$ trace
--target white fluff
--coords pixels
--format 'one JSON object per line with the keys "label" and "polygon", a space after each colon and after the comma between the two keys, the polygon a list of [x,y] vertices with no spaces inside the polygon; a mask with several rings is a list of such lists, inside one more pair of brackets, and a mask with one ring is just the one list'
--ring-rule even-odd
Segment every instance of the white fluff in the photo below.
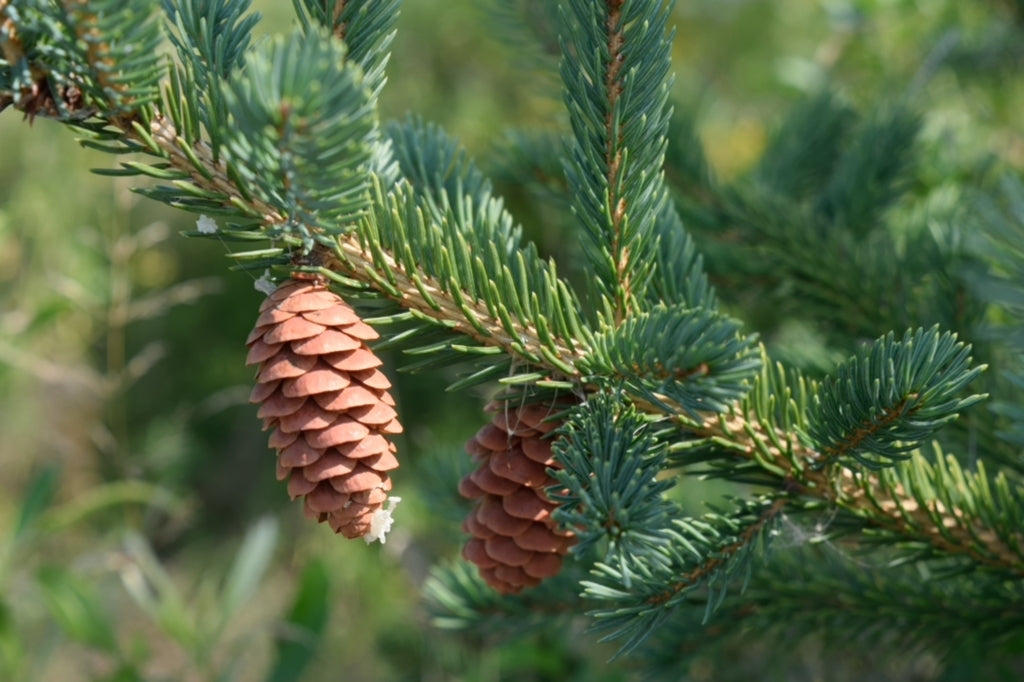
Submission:
{"label": "white fluff", "polygon": [[199,217],[196,222],[196,226],[198,231],[203,234],[213,234],[218,231],[218,227],[215,221],[205,214]]}
{"label": "white fluff", "polygon": [[268,296],[276,290],[276,286],[270,278],[270,271],[266,269],[262,276],[254,281],[254,288],[258,291]]}
{"label": "white fluff", "polygon": [[374,512],[370,520],[370,530],[363,538],[367,544],[377,541],[384,545],[386,540],[386,535],[390,530],[394,522],[392,512],[395,506],[401,501],[401,497],[389,497],[387,501],[387,506],[381,508]]}

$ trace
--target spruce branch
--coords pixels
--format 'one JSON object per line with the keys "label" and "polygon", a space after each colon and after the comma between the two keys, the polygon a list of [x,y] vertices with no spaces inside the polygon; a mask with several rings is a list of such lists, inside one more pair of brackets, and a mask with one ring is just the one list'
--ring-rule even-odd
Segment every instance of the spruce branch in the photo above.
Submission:
{"label": "spruce branch", "polygon": [[[712,579],[731,560],[749,551],[757,539],[765,536],[766,532],[777,519],[787,504],[786,499],[778,498],[763,506],[751,520],[741,528],[730,543],[720,547],[702,563],[692,568],[658,594],[647,598],[651,604],[666,604],[676,599],[679,594],[690,589],[704,581]],[[705,619],[712,609],[710,599]],[[724,588],[721,593],[724,597]]]}
{"label": "spruce branch", "polygon": [[125,3],[111,0],[91,1],[77,0],[67,5],[68,24],[72,29],[79,45],[84,45],[83,58],[87,71],[83,80],[86,97],[98,106],[114,115],[127,114],[156,99],[156,82],[163,72],[163,64],[157,48],[163,38],[149,2],[138,1]]}
{"label": "spruce branch", "polygon": [[664,402],[698,420],[700,411],[722,412],[747,391],[749,382],[758,372],[761,360],[754,336],[742,336],[739,323],[712,310],[659,304],[647,312],[632,316],[615,328],[596,335],[586,365],[593,375],[592,381],[625,382],[631,394],[651,402]]}
{"label": "spruce branch", "polygon": [[127,121],[156,98],[164,64],[158,50],[162,35],[150,3],[143,0],[86,2],[78,0],[59,6],[40,0],[22,3],[0,2],[0,51],[4,63],[0,71],[0,105],[13,104],[29,117],[40,115],[80,122],[100,112],[111,122],[122,117]]}
{"label": "spruce branch", "polygon": [[[400,9],[400,0],[293,0],[292,2],[301,30],[308,40],[322,40],[326,34],[345,46],[344,61],[361,69],[363,86],[369,90],[369,99],[376,103],[386,82],[386,68],[391,55],[390,48],[396,33],[395,27]],[[388,141],[381,138],[381,129],[377,125],[370,133],[370,146],[372,155],[369,167],[388,187],[398,180],[397,171]]]}
{"label": "spruce branch", "polygon": [[[201,140],[191,142],[180,135],[172,117],[165,116],[157,110],[153,115],[148,131],[137,127],[124,131],[126,135],[145,141],[150,152],[165,158],[169,169],[176,173],[174,187],[144,192],[188,210],[211,210],[217,208],[238,213],[251,220],[256,220],[264,227],[283,225],[286,219],[278,210],[259,198],[240,188],[224,161],[216,158],[212,146]],[[196,207],[191,200],[198,193],[202,193],[202,198]],[[140,172],[148,172],[149,168],[137,167]]]}
{"label": "spruce branch", "polygon": [[[250,48],[248,5],[192,1],[180,12],[168,9],[180,58],[158,106],[151,105],[154,65],[127,55],[103,31],[145,43],[147,34],[95,14],[69,14],[76,52],[58,66],[26,57],[33,49],[0,0],[3,96],[27,113],[72,113],[64,95],[44,104],[31,84],[83,82],[102,126],[113,126],[122,145],[107,151],[146,151],[159,159],[150,165],[127,161],[120,172],[146,174],[170,183],[144,193],[188,210],[221,213],[240,222],[217,236],[244,241],[274,239],[272,247],[235,256],[252,266],[274,264],[321,275],[355,297],[383,300],[377,320],[405,326],[384,341],[419,358],[418,367],[445,366],[467,357],[480,369],[457,386],[504,377],[515,388],[558,385],[582,395],[557,443],[560,518],[578,531],[580,552],[603,553],[587,581],[562,581],[511,608],[464,575],[435,588],[436,599],[453,610],[490,600],[492,621],[581,605],[561,594],[581,583],[598,625],[631,649],[701,593],[707,618],[768,544],[785,509],[804,510],[824,500],[906,558],[942,558],[953,571],[981,567],[986,581],[1024,575],[1024,491],[1003,472],[991,477],[981,463],[971,472],[927,441],[980,397],[962,394],[982,368],[970,368],[970,348],[935,329],[882,338],[819,385],[769,362],[737,323],[719,313],[700,259],[667,195],[661,169],[666,143],[670,4],[652,0],[573,1],[567,4],[562,73],[574,136],[565,169],[588,255],[598,277],[601,331],[592,330],[572,289],[523,237],[488,181],[440,129],[413,121],[381,129],[376,112],[398,2],[295,0],[302,32]],[[783,261],[811,289],[824,277],[836,282],[819,297],[825,305],[864,296],[835,273],[821,273],[814,254],[823,244],[856,254],[862,236],[881,239],[874,218],[897,197],[909,153],[867,147],[879,139],[909,146],[917,120],[903,111],[867,122],[852,148],[825,150],[832,178],[823,186],[800,174],[813,152],[780,133],[777,167],[767,164],[757,172],[777,179],[778,200],[741,190],[715,210],[745,219],[744,227],[802,244]],[[692,519],[666,498],[665,468],[702,463],[712,475],[769,486],[771,493]],[[833,100],[821,99],[807,110],[825,112],[829,130],[847,130],[846,111]],[[853,255],[846,277],[877,279]],[[860,329],[871,328],[873,302],[861,300]],[[774,219],[756,227],[754,211],[780,208]],[[460,624],[482,615],[463,610]],[[846,227],[838,238],[821,227]]]}
{"label": "spruce branch", "polygon": [[[561,469],[552,471],[552,475],[561,485],[549,491],[549,497],[561,504],[554,517],[566,527],[576,529],[578,541],[572,550],[575,555],[587,554],[601,541],[606,541],[605,560],[623,566],[628,557],[641,554],[659,541],[657,530],[669,525],[670,519],[679,513],[677,507],[663,498],[663,493],[673,486],[673,481],[657,479],[664,466],[665,450],[656,440],[649,420],[623,401],[624,396],[619,391],[591,395],[584,404],[572,410],[552,448]],[[623,573],[626,584],[630,581],[628,573]]]}
{"label": "spruce branch", "polygon": [[230,75],[244,66],[247,51],[252,43],[252,31],[260,19],[260,14],[251,11],[249,1],[210,0],[203,2],[175,2],[163,0],[168,36],[177,53],[178,59],[171,71],[171,91],[165,95],[163,102],[165,110],[180,127],[179,131],[191,144],[207,136],[215,158],[219,157],[224,140],[221,131],[229,128],[226,94]]}
{"label": "spruce branch", "polygon": [[[418,315],[466,336],[481,344],[497,344],[514,357],[519,357],[528,363],[550,367],[557,372],[571,378],[578,375],[575,365],[580,354],[579,350],[555,342],[553,352],[550,344],[535,327],[508,321],[504,315],[495,315],[490,307],[483,301],[466,296],[456,290],[449,289],[438,279],[401,266],[394,257],[375,248],[375,243],[362,243],[347,238],[339,241],[338,270],[356,280],[381,289],[391,298]],[[385,275],[380,267],[381,262],[390,266]]]}
{"label": "spruce branch", "polygon": [[[380,180],[373,196],[373,213],[356,230],[363,233],[356,239],[323,239],[324,225],[316,225],[313,213],[294,201],[309,193],[296,195],[296,183],[287,181],[282,188],[279,172],[259,177],[251,169],[285,154],[253,147],[244,135],[229,139],[229,158],[225,165],[215,159],[202,159],[206,147],[177,138],[169,156],[173,165],[189,173],[197,188],[176,187],[180,195],[176,203],[204,209],[219,199],[240,210],[249,221],[256,216],[267,235],[300,237],[306,249],[314,238],[323,245],[319,255],[307,259],[314,266],[326,266],[327,273],[342,283],[371,284],[419,318],[450,330],[465,332],[475,343],[460,346],[454,341],[439,349],[478,353],[482,347],[510,348],[511,354],[567,377],[578,373],[573,367],[578,351],[572,342],[585,337],[578,304],[551,266],[541,265],[532,247],[521,250],[518,230],[473,169],[457,170],[455,178],[469,180],[468,192],[443,180],[434,188],[435,177],[417,179],[417,169],[407,163],[404,171],[414,181],[412,193],[401,187],[391,190],[403,169],[395,162],[392,144],[405,139],[398,134],[390,141],[376,138],[376,128],[365,130],[363,149],[371,149],[374,159],[368,164],[356,155],[337,154],[347,148],[339,144],[329,144],[337,137],[359,140],[337,117],[349,112],[359,97],[348,91],[338,95],[338,102],[313,106],[309,114],[334,117],[330,135],[310,135],[311,153],[291,156],[321,161],[324,144],[356,181],[368,177],[367,170],[380,171]],[[282,121],[280,104],[289,99],[272,84],[284,82],[276,72],[249,68],[245,78],[237,80],[250,89],[240,92],[235,85],[228,90],[231,117],[247,130],[273,128]],[[354,71],[346,64],[332,67],[330,39],[303,41],[299,57],[307,52],[328,56],[316,63],[293,69],[304,74],[334,71],[342,75],[341,86]],[[351,201],[346,202],[345,220],[327,220],[335,237],[348,233],[362,208]],[[410,131],[417,142],[436,138],[437,143],[427,148],[446,154],[451,146],[437,131]],[[329,184],[321,188],[332,198],[339,188]],[[350,115],[349,121],[368,121],[367,115]],[[174,190],[157,190],[163,198],[173,198]],[[156,168],[153,174],[166,174],[170,169]],[[337,174],[326,174],[328,182],[337,181]],[[206,169],[210,160],[221,170]],[[252,120],[254,112],[262,112],[260,120]],[[175,110],[188,121],[187,111]],[[259,135],[257,139],[275,138],[275,135]],[[359,191],[347,192],[358,200]],[[165,128],[162,141],[170,140]],[[279,58],[266,63],[282,64]],[[502,272],[496,280],[490,273]]]}
{"label": "spruce branch", "polygon": [[327,29],[332,35],[341,40],[345,40],[347,29],[347,24],[342,17],[348,3],[344,0],[293,0],[292,4],[296,15],[304,31],[307,31],[315,24]]}
{"label": "spruce branch", "polygon": [[[471,297],[447,286],[439,277],[419,272],[419,268],[403,269],[394,255],[381,252],[369,232],[362,236],[346,235],[338,240],[336,260],[326,261],[326,268],[364,284],[384,290],[390,298],[424,318],[454,329],[483,345],[495,345],[533,364],[555,369],[560,376],[579,377],[577,365],[584,354],[578,346],[552,344],[550,335],[535,327],[508,320],[492,303]],[[225,163],[216,159],[209,145],[200,141],[190,143],[179,136],[171,120],[154,111],[148,132],[137,125],[125,128],[125,134],[166,158],[169,165],[153,172],[170,173],[194,186],[204,196],[198,205],[204,209],[216,204],[273,228],[286,220],[278,209],[241,188]],[[834,494],[827,475],[801,470],[803,488],[844,503],[869,515],[882,515],[885,519],[879,523],[914,537],[915,529],[930,528],[933,521],[917,507],[905,518],[899,513],[902,490],[885,489],[873,477],[861,477],[855,486],[852,472],[840,476],[839,494]],[[806,449],[792,432],[779,432],[752,416],[732,422],[718,437],[760,458],[770,470],[787,472],[791,467],[791,456]],[[976,552],[962,527],[946,543],[958,552]],[[1004,564],[1015,555],[1004,548],[988,552],[989,556],[999,557]],[[807,462],[820,459],[814,453],[804,453]],[[399,209],[399,201],[393,200],[390,215]],[[785,454],[776,444],[790,444]],[[410,199],[406,209],[416,206]],[[957,513],[943,509],[957,519]],[[713,427],[705,432],[713,434]]]}
{"label": "spruce branch", "polygon": [[892,333],[875,343],[868,353],[852,358],[838,368],[833,376],[826,379],[817,393],[810,419],[810,436],[825,456],[824,464],[847,456],[870,468],[876,468],[906,457],[942,425],[956,418],[960,412],[983,399],[982,395],[958,398],[964,387],[976,378],[985,367],[970,368],[970,347],[957,341],[954,334],[941,334],[934,328],[906,333],[901,341],[896,341]]}
{"label": "spruce branch", "polygon": [[687,594],[700,587],[708,588],[707,615],[714,611],[725,596],[733,575],[750,569],[750,560],[765,547],[769,528],[786,503],[784,499],[757,503],[724,513],[714,512],[699,518],[683,518],[680,509],[663,495],[675,482],[658,478],[665,465],[666,449],[655,437],[655,424],[624,401],[621,392],[610,392],[591,395],[583,405],[573,409],[552,449],[561,468],[551,472],[560,485],[550,491],[551,498],[561,503],[555,518],[574,530],[579,540],[572,553],[580,557],[599,551],[602,557],[594,565],[590,579],[583,581],[584,595],[598,602],[590,614],[595,618],[594,629],[611,631],[606,639],[626,638],[619,653],[623,654],[639,644]]}
{"label": "spruce branch", "polygon": [[[837,465],[819,467],[824,455],[802,442],[797,433],[784,431],[753,414],[737,413],[719,417],[718,423],[697,432],[721,447],[741,457],[757,463],[759,468],[770,473],[795,495],[819,498],[850,511],[871,526],[889,532],[888,541],[893,543],[908,542],[929,548],[932,556],[967,557],[978,564],[1015,575],[1024,575],[1024,535],[1021,531],[1024,495],[1002,474],[991,484],[982,466],[977,472],[965,473],[951,457],[941,466],[930,464],[920,453],[887,469],[872,473],[862,472]],[[977,491],[981,496],[975,497],[968,492],[955,496],[957,490]]]}
{"label": "spruce branch", "polygon": [[[170,117],[153,110],[149,130],[125,123],[122,128],[126,138],[140,140],[148,151],[164,157],[168,163],[149,166],[126,161],[125,169],[175,182],[145,193],[184,208],[200,211],[222,210],[248,221],[258,221],[264,234],[283,236],[298,234],[308,250],[310,238],[326,229],[315,218],[326,202],[361,194],[358,185],[338,183],[338,174],[326,175],[325,198],[303,190],[295,172],[285,173],[284,194],[278,188],[282,173],[266,175],[250,170],[272,158],[322,159],[322,149],[341,134],[351,140],[352,126],[328,126],[332,135],[320,137],[308,118],[302,135],[313,145],[304,153],[301,140],[280,138],[286,147],[277,151],[255,148],[242,135],[228,139],[231,159],[220,160],[217,144],[204,141],[198,124],[204,117],[191,106],[183,105],[182,89],[189,77],[188,71],[174,80],[164,102]],[[499,306],[499,291],[449,292],[454,283],[444,277],[421,273],[422,261],[415,263],[406,278],[396,273],[400,262],[391,255],[366,253],[360,238],[349,238],[338,244],[331,265],[337,265],[341,277],[381,285],[380,270],[394,274],[389,287],[393,299],[441,324],[493,345],[506,346],[532,363],[546,365],[561,374],[575,375],[573,344],[555,341],[539,316],[539,325],[521,324],[512,317],[529,318],[534,311],[579,309],[564,285],[556,284],[557,275],[536,270],[533,252],[515,254],[517,244],[505,243],[505,256],[497,255],[506,276],[504,282],[520,291],[518,316]],[[261,60],[257,54],[249,76],[227,91],[225,111],[249,129],[288,131],[292,110],[285,100],[317,104],[317,100],[291,98],[281,87],[295,87],[294,75],[320,73],[343,61],[330,41],[321,40],[271,46],[281,54]],[[185,13],[174,16],[179,28],[179,47],[202,62],[221,59],[228,45],[243,45],[243,37],[213,43],[206,31],[210,23]],[[350,88],[336,95],[336,100],[313,108],[335,123],[350,110],[339,106],[361,101],[344,77],[339,85]],[[332,145],[331,152],[346,169],[362,164],[346,145]],[[237,13],[214,20],[214,25],[231,25],[241,37],[250,25]],[[568,320],[561,311],[555,325],[570,325],[579,333],[579,321]],[[344,213],[352,221],[362,209],[348,201]],[[463,209],[457,197],[450,197],[450,219]],[[536,296],[538,292],[555,292],[560,304]],[[368,115],[357,111],[346,120],[369,122]],[[493,287],[485,278],[471,278],[473,285]],[[495,218],[493,205],[479,218]],[[178,134],[178,122],[185,122],[186,136]],[[194,43],[207,44],[205,51],[190,48]],[[265,141],[276,136],[259,134],[254,139]],[[433,292],[439,293],[445,304],[439,306]],[[382,192],[377,206],[387,206]],[[519,262],[505,263],[513,253]],[[418,210],[410,199],[405,208]],[[471,263],[462,275],[479,265]],[[371,128],[364,128],[369,143]],[[342,67],[342,74],[355,73]],[[578,333],[563,338],[580,338]]]}
{"label": "spruce branch", "polygon": [[315,237],[345,231],[368,210],[368,166],[376,123],[375,102],[365,88],[360,69],[345,65],[343,44],[323,36],[293,34],[290,40],[275,40],[246,56],[245,77],[230,80],[225,107],[235,125],[226,140],[231,170],[238,176],[237,182],[263,197],[289,219],[283,229],[301,238],[309,249]]}
{"label": "spruce branch", "polygon": [[[472,339],[505,348],[512,356],[565,377],[578,377],[577,361],[584,353],[589,333],[583,323],[580,305],[571,290],[558,276],[553,261],[541,262],[532,246],[521,248],[516,242],[500,239],[506,233],[500,202],[491,201],[479,206],[466,196],[456,206],[447,205],[442,222],[432,222],[409,185],[401,182],[387,197],[378,189],[374,204],[380,208],[361,224],[361,246],[371,259],[368,268],[352,276],[369,278],[382,292],[405,307],[422,305],[426,319],[436,319],[439,324],[465,331]],[[363,256],[356,257],[348,242],[340,242],[339,258],[357,258],[353,263],[365,260]]]}
{"label": "spruce branch", "polygon": [[[528,324],[521,324],[495,312],[485,301],[448,289],[439,278],[422,271],[423,263],[412,256],[406,260],[416,266],[403,265],[394,252],[381,249],[377,220],[388,221],[395,229],[402,221],[401,210],[411,211],[409,220],[423,222],[423,218],[408,190],[398,190],[406,201],[396,198],[386,199],[382,188],[376,184],[374,205],[387,208],[377,209],[360,222],[360,230],[336,236],[336,246],[318,252],[327,275],[333,274],[376,289],[420,318],[464,335],[481,345],[496,345],[532,364],[546,366],[564,376],[574,377],[580,374],[576,367],[584,349],[562,343]],[[269,229],[283,225],[286,219],[277,209],[259,198],[242,194],[223,161],[214,161],[210,147],[201,143],[190,145],[176,134],[173,122],[157,114],[153,120],[149,137],[175,170],[212,196],[217,196],[226,207],[237,207]],[[401,244],[402,236],[396,233],[394,243]]]}
{"label": "spruce branch", "polygon": [[364,82],[371,92],[371,99],[376,100],[386,81],[386,67],[390,57],[390,47],[395,35],[395,24],[399,14],[400,0],[296,0],[292,1],[303,32],[313,40],[320,39],[313,27],[318,25],[347,46],[347,60],[354,62],[362,69]]}
{"label": "spruce branch", "polygon": [[[882,530],[887,543],[915,544],[929,556],[966,557],[982,565],[1014,575],[1024,575],[1024,492],[1001,472],[993,479],[981,465],[974,472],[965,472],[956,460],[939,455],[929,458],[919,448],[885,469],[873,472],[845,466],[814,446],[809,438],[812,397],[819,394],[820,386],[779,365],[766,361],[752,389],[729,414],[705,415],[704,423],[681,422],[681,430],[695,438],[670,447],[670,462],[684,467],[705,463],[707,475],[778,488],[798,498],[817,498],[849,511],[870,526]],[[946,347],[950,357],[957,357],[963,349],[955,345]],[[855,458],[849,463],[861,466]]]}
{"label": "spruce branch", "polygon": [[[518,323],[507,314],[499,314],[486,302],[462,292],[455,292],[439,278],[423,271],[423,261],[411,256],[403,263],[394,250],[381,250],[377,219],[393,222],[403,209],[411,212],[410,221],[424,221],[410,192],[401,189],[398,193],[406,199],[386,199],[382,189],[377,185],[374,205],[386,207],[377,215],[366,216],[357,231],[337,236],[334,247],[319,250],[317,257],[327,276],[346,282],[377,289],[421,320],[460,333],[474,341],[474,346],[497,346],[529,363],[548,367],[564,377],[578,376],[575,366],[582,354],[582,349],[561,343],[533,325]],[[227,206],[240,208],[271,231],[286,221],[278,210],[256,197],[242,196],[224,163],[214,161],[209,146],[199,144],[185,148],[185,141],[175,135],[173,123],[159,116],[153,122],[151,139],[166,156],[171,165],[212,196],[220,196]],[[402,244],[401,234],[394,234],[393,244]],[[206,173],[195,168],[195,160]]]}
{"label": "spruce branch", "polygon": [[21,34],[30,30],[26,25],[26,18],[12,6],[10,0],[0,0],[0,65],[0,111],[17,102],[30,122],[39,111],[56,117],[62,111],[77,109],[80,103],[81,91],[76,88],[56,98],[50,87],[46,70],[26,56],[24,42]]}
{"label": "spruce branch", "polygon": [[168,25],[168,36],[182,63],[188,65],[190,77],[195,80],[202,93],[215,84],[214,79],[227,79],[233,71],[242,67],[252,39],[252,30],[260,21],[260,14],[251,11],[251,3],[247,0],[232,1],[216,0],[201,2],[175,2],[171,0],[163,0],[162,4]]}
{"label": "spruce branch", "polygon": [[714,310],[717,305],[716,297],[704,268],[704,259],[683,223],[678,211],[672,201],[665,201],[655,223],[655,229],[657,233],[656,272],[647,296],[652,303],[681,304],[687,307]]}
{"label": "spruce branch", "polygon": [[827,543],[805,543],[789,548],[780,547],[787,539],[778,539],[770,560],[754,575],[742,595],[729,595],[712,624],[705,624],[696,596],[692,598],[690,608],[678,608],[636,652],[658,675],[657,679],[674,679],[689,670],[694,656],[721,657],[721,646],[743,641],[753,633],[768,637],[763,646],[793,646],[797,639],[807,636],[824,638],[826,644],[842,650],[849,645],[849,632],[855,632],[859,641],[872,645],[907,648],[925,647],[941,658],[954,661],[976,647],[987,652],[1010,652],[1019,647],[1021,583],[976,576],[971,580],[936,580],[934,574],[914,564],[884,568],[884,573],[850,557],[842,547]]}
{"label": "spruce branch", "polygon": [[652,546],[640,556],[625,557],[622,566],[606,562],[595,563],[590,580],[583,581],[586,596],[598,602],[598,607],[588,612],[595,618],[594,631],[608,631],[605,640],[626,638],[617,655],[625,654],[642,644],[655,628],[667,620],[676,608],[689,603],[696,590],[703,589],[705,598],[704,621],[722,604],[737,577],[742,576],[743,587],[749,580],[756,560],[765,556],[771,543],[774,529],[786,504],[785,499],[766,499],[746,501],[725,512],[710,512],[698,518],[674,519],[669,527],[662,529],[662,542]]}
{"label": "spruce branch", "polygon": [[602,296],[610,322],[618,322],[642,306],[652,273],[653,225],[667,196],[661,171],[670,114],[668,99],[671,36],[666,24],[671,7],[660,0],[575,0],[563,6],[566,34],[562,36],[564,94],[574,136],[564,168],[571,188],[573,205],[582,228],[584,253],[594,268],[598,296]]}

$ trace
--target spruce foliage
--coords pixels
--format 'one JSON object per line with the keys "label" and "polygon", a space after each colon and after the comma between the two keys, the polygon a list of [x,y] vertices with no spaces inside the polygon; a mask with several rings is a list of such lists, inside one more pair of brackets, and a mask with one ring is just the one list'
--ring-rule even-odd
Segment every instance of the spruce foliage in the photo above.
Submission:
{"label": "spruce foliage", "polygon": [[[1022,642],[1020,581],[1024,573],[1024,369],[1021,364],[1024,275],[1024,183],[1008,169],[960,197],[969,210],[915,214],[922,120],[912,93],[861,110],[830,89],[814,92],[792,109],[751,171],[727,182],[714,176],[686,111],[672,118],[672,3],[659,0],[568,0],[559,4],[557,27],[566,127],[560,141],[518,133],[505,141],[524,165],[564,171],[564,182],[544,185],[571,211],[590,286],[581,291],[529,242],[488,179],[448,133],[417,118],[382,123],[377,109],[400,5],[397,0],[294,0],[295,28],[267,40],[252,39],[259,16],[234,0],[94,1],[87,3],[0,0],[0,105],[67,123],[93,145],[120,156],[110,175],[149,176],[144,196],[220,221],[215,237],[234,246],[234,265],[281,280],[296,272],[323,277],[341,294],[373,310],[382,349],[402,351],[409,371],[459,370],[449,388],[483,387],[527,404],[568,395],[554,439],[556,517],[578,540],[562,575],[519,596],[496,597],[464,565],[437,567],[425,589],[439,626],[470,630],[537,626],[557,611],[579,616],[652,675],[675,674],[693,649],[749,630],[824,632],[839,645],[849,636],[942,649],[967,638],[984,641],[991,656],[1006,655]],[[818,326],[829,354],[824,360],[774,348],[784,319]],[[726,480],[732,493],[702,506],[682,498],[677,481]],[[820,514],[831,515],[829,526],[794,550],[784,540],[794,527],[807,535]]]}

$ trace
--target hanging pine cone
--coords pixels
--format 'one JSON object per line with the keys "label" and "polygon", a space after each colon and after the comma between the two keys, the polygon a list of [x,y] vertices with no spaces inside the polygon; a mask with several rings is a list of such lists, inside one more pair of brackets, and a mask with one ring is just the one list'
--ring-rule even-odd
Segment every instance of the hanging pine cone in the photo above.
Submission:
{"label": "hanging pine cone", "polygon": [[286,481],[291,498],[303,498],[305,515],[327,524],[348,538],[363,537],[368,541],[382,540],[391,524],[390,509],[398,499],[393,497],[386,509],[384,504],[392,485],[388,473],[397,467],[396,448],[387,436],[402,432],[389,392],[390,382],[378,368],[382,363],[365,343],[379,336],[340,298],[319,281],[291,280],[278,287],[263,303],[254,329],[248,338],[247,364],[259,364],[257,383],[249,400],[260,405],[258,414],[270,434],[269,445],[278,451],[277,478]]}
{"label": "hanging pine cone", "polygon": [[478,468],[462,480],[459,487],[460,495],[479,501],[462,526],[472,536],[463,549],[463,556],[478,566],[481,575],[490,586],[501,593],[515,593],[526,587],[532,587],[559,572],[565,555],[574,541],[573,533],[559,530],[550,515],[556,506],[545,494],[544,489],[557,483],[545,469],[558,466],[552,456],[551,439],[542,437],[557,428],[557,423],[545,421],[551,412],[550,406],[535,404],[516,408],[506,404],[492,403],[486,409],[496,413],[491,423],[481,428],[466,446],[467,452],[480,463]]}

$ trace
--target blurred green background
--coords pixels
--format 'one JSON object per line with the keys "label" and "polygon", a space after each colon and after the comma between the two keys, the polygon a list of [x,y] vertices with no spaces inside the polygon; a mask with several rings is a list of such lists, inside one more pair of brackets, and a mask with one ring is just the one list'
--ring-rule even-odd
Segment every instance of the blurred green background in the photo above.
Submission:
{"label": "blurred green background", "polygon": [[[400,497],[396,527],[384,546],[345,541],[306,521],[274,478],[273,456],[247,399],[252,371],[244,366],[244,342],[261,297],[248,274],[227,271],[226,245],[179,237],[197,218],[141,199],[130,191],[134,182],[91,175],[88,168],[114,166],[115,158],[80,148],[69,132],[46,120],[28,124],[13,110],[0,115],[0,495],[0,680],[290,680],[469,680],[633,680],[628,663],[605,664],[612,651],[583,635],[582,619],[569,633],[533,633],[504,644],[431,628],[419,592],[432,564],[457,557],[464,512],[453,484],[468,467],[461,445],[483,423],[481,394],[439,395],[437,376],[400,375],[395,383],[405,433],[399,444],[403,466],[393,478]],[[1024,65],[1022,46],[1002,45],[1007,26],[1024,16],[1023,3],[944,0],[681,0],[676,4],[676,107],[694,119],[717,174],[734,177],[754,162],[790,103],[829,82],[857,106],[913,89],[926,103],[925,140],[938,150],[936,173],[970,168],[987,158],[1024,170],[1024,83],[1004,76],[1006,50],[1016,50],[1016,72]],[[530,46],[494,2],[405,0],[382,106],[385,118],[417,113],[458,137],[496,179],[496,185],[542,250],[571,265],[575,238],[506,171],[500,141],[508,128],[562,126],[559,91],[551,60]],[[812,645],[783,655],[778,680],[858,679],[856,668],[843,673]],[[691,679],[745,679],[768,672],[758,660],[770,656],[752,643],[748,657],[731,661],[695,659]],[[290,30],[290,3],[261,2],[263,33]],[[525,16],[545,30],[539,3],[524,2]],[[928,659],[913,662],[915,679],[932,679]]]}

